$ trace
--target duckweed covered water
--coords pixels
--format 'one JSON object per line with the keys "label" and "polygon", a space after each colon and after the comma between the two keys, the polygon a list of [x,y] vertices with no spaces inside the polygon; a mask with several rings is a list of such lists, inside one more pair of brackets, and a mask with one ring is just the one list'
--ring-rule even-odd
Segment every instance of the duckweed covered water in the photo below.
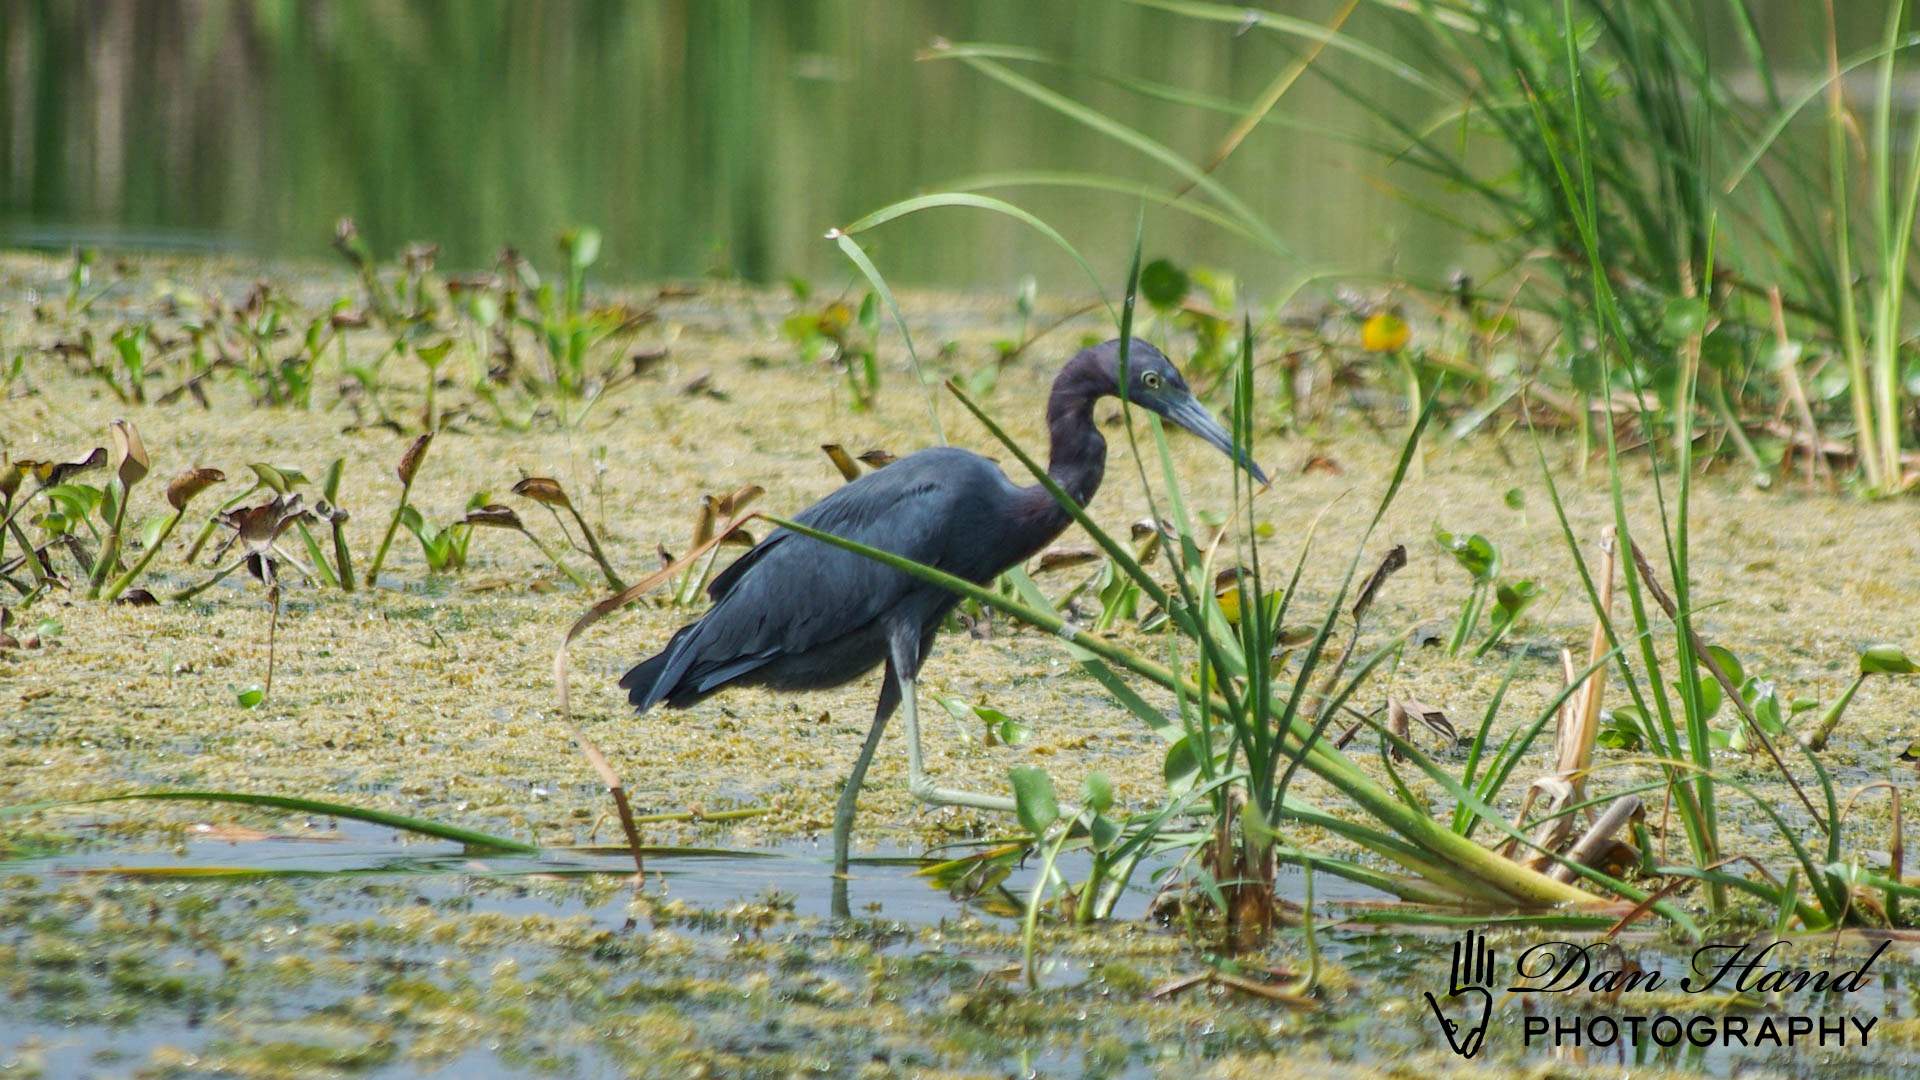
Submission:
{"label": "duckweed covered water", "polygon": [[[1439,1075],[1465,1068],[1438,1037],[1420,994],[1444,983],[1451,933],[1331,923],[1372,909],[1319,879],[1327,973],[1311,1011],[1206,986],[1157,997],[1151,991],[1204,968],[1185,937],[1136,919],[1090,932],[1042,931],[1043,990],[1021,988],[1017,926],[987,906],[952,900],[897,864],[863,864],[849,887],[855,918],[833,921],[821,836],[873,705],[872,682],[805,698],[736,691],[689,712],[630,718],[613,680],[693,612],[644,604],[596,628],[574,651],[575,712],[624,773],[640,812],[696,811],[695,820],[648,827],[649,842],[751,850],[771,857],[656,859],[654,884],[635,898],[616,859],[579,855],[506,858],[399,840],[384,831],[229,806],[75,807],[0,819],[0,1067],[28,1075],[800,1074]],[[463,575],[432,576],[403,534],[380,589],[349,596],[291,584],[279,626],[273,695],[251,710],[236,695],[265,674],[267,602],[237,577],[188,605],[106,606],[58,593],[31,612],[58,625],[42,649],[0,651],[0,807],[166,786],[301,794],[433,818],[556,848],[615,839],[604,796],[554,716],[550,658],[564,628],[589,603],[514,536],[479,532]],[[775,330],[790,300],[709,285],[669,301],[636,349],[668,353],[643,382],[565,425],[545,419],[523,434],[462,414],[434,445],[413,497],[431,522],[454,521],[477,490],[500,496],[523,474],[558,476],[605,534],[614,562],[637,573],[685,543],[700,495],[758,482],[768,510],[793,511],[841,483],[820,443],[905,452],[930,442],[923,400],[890,339],[878,408],[853,412],[838,373],[799,363]],[[1912,505],[1748,487],[1741,476],[1713,474],[1695,489],[1695,563],[1700,631],[1796,694],[1830,701],[1867,643],[1916,644],[1920,549]],[[1523,436],[1510,433],[1437,448],[1398,502],[1375,544],[1406,543],[1413,562],[1381,593],[1377,625],[1443,624],[1465,596],[1466,580],[1428,538],[1434,525],[1492,536],[1509,566],[1547,588],[1505,654],[1477,662],[1418,648],[1375,688],[1441,706],[1470,733],[1512,655],[1521,659],[1495,733],[1529,722],[1557,689],[1558,647],[1585,648],[1584,607]],[[1091,768],[1109,773],[1124,804],[1148,806],[1159,790],[1162,746],[1074,671],[1054,642],[995,623],[989,632],[943,636],[922,680],[932,771],[961,785],[999,787],[1013,764],[1043,764],[1069,789]],[[138,423],[159,477],[198,463],[239,475],[255,460],[319,471],[344,455],[351,538],[364,561],[399,487],[391,469],[409,439],[321,403],[311,412],[251,410],[229,385],[211,405],[125,406],[36,353],[0,403],[0,435],[10,456],[64,457],[98,444],[116,415]],[[1303,601],[1330,585],[1391,456],[1391,439],[1337,424],[1322,433],[1264,438],[1261,459],[1281,481],[1262,500],[1263,560],[1290,562],[1312,517],[1330,503]],[[1505,1035],[1527,1004],[1504,1002],[1486,1054],[1515,1073],[1884,1074],[1914,1066],[1913,944],[1898,939],[1876,967],[1872,1052],[1544,1058]],[[1883,778],[1910,790],[1918,685],[1869,681],[1825,757],[1844,790]],[[902,853],[1007,834],[1008,824],[965,811],[923,812],[906,796],[900,748],[890,734],[863,794],[858,836],[867,852]],[[999,298],[925,295],[905,298],[933,377],[981,371],[1014,317]],[[159,259],[133,263],[90,316],[105,329],[187,289],[245,290],[254,267]],[[1076,323],[998,374],[986,403],[1035,446],[1046,383],[1083,328]],[[1549,443],[1577,534],[1591,542],[1611,517],[1596,477],[1583,483],[1570,445]],[[995,705],[1033,731],[1024,744],[995,745],[933,704],[932,694]],[[1115,429],[1113,466],[1094,513],[1117,527],[1147,512]],[[1204,446],[1174,445],[1196,507],[1225,506],[1227,467]],[[1884,796],[1866,795],[1848,818],[1849,846],[1884,862],[1890,836]],[[0,259],[0,294],[58,293],[56,260]],[[1727,807],[1727,834],[1777,864],[1779,839],[1755,812]],[[51,344],[25,303],[0,314],[7,346]],[[1653,776],[1625,755],[1602,753],[1595,785],[1628,787]],[[1643,929],[1627,945],[1647,967],[1683,965],[1686,955]],[[292,267],[285,286],[324,298],[352,288],[332,275]],[[1769,767],[1734,760],[1727,767],[1796,814]],[[1300,970],[1301,935],[1288,931],[1255,964]],[[987,436],[943,405],[951,440],[993,454]],[[699,814],[749,805],[770,812],[723,826]],[[164,556],[155,591],[198,578]],[[1538,934],[1507,931],[1494,944],[1509,957]],[[1072,572],[1039,580],[1055,596],[1079,581]],[[135,513],[158,509],[158,490],[139,490]],[[1733,934],[1771,917],[1746,911]],[[1849,936],[1842,957],[1872,948]]]}
{"label": "duckweed covered water", "polygon": [[[379,829],[321,824],[275,836],[209,831],[166,853],[104,847],[14,862],[0,883],[0,968],[11,1007],[0,1025],[1,1065],[15,1075],[87,1076],[899,1075],[1158,1075],[1202,1069],[1218,1075],[1405,1075],[1413,1067],[1448,1072],[1414,988],[1436,984],[1441,937],[1350,924],[1321,927],[1327,967],[1316,1005],[1308,1010],[1201,986],[1174,992],[1180,978],[1204,969],[1178,937],[1139,924],[1139,897],[1123,923],[1095,932],[1043,934],[1039,990],[1023,988],[1015,922],[990,906],[957,902],[912,874],[914,860],[875,860],[854,869],[855,917],[830,919],[831,873],[820,851],[790,846],[750,857],[690,856],[655,859],[650,887],[635,893],[618,860],[482,857],[445,844],[404,843]],[[1883,1043],[1870,1054],[1732,1054],[1722,1050],[1562,1055],[1554,1075],[1698,1070],[1708,1075],[1873,1076],[1914,1061],[1910,990],[1920,968],[1898,951],[1851,1014],[1877,1017]],[[1498,1013],[1488,1052],[1503,1067],[1537,1073],[1547,1055],[1517,1052],[1517,1029],[1536,1008],[1518,1000]],[[1620,960],[1684,975],[1683,960],[1650,936],[1629,935]],[[1302,965],[1306,961],[1291,934],[1253,965]],[[1352,890],[1334,890],[1328,912],[1372,907]],[[1544,934],[1495,934],[1499,947],[1518,951]],[[1831,954],[1824,940],[1794,950],[1805,964]],[[1590,1000],[1555,1016],[1617,1014]],[[1858,958],[1870,943],[1851,940],[1839,952]]]}

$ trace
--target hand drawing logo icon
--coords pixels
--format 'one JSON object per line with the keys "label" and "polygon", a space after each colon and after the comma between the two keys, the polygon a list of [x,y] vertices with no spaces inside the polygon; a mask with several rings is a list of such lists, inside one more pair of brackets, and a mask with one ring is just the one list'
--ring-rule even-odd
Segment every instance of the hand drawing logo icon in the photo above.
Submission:
{"label": "hand drawing logo icon", "polygon": [[[1454,1052],[1468,1060],[1477,1055],[1483,1044],[1491,1016],[1494,954],[1477,932],[1469,931],[1463,940],[1453,945],[1452,968],[1446,997],[1447,1009],[1430,991],[1424,995]],[[1459,1013],[1459,1019],[1449,1018],[1449,1010]]]}

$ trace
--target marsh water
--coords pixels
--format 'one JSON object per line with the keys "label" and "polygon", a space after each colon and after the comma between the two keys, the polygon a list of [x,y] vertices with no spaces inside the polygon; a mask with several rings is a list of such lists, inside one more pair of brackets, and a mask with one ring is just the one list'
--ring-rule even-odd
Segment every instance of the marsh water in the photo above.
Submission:
{"label": "marsh water", "polygon": [[[1049,936],[1031,990],[1018,981],[1017,906],[958,900],[915,874],[919,853],[866,856],[851,873],[858,914],[834,916],[835,881],[817,844],[655,856],[644,889],[627,883],[631,867],[611,857],[496,857],[351,824],[310,822],[275,835],[203,828],[166,852],[96,850],[8,862],[0,906],[18,930],[0,937],[13,1007],[0,1022],[0,1066],[31,1076],[501,1076],[895,1074],[1152,1077],[1206,1066],[1221,1075],[1271,1075],[1271,1069],[1363,1076],[1422,1057],[1443,1068],[1418,987],[1443,994],[1436,962],[1451,933],[1364,924],[1386,897],[1349,887],[1316,890],[1324,921],[1315,937],[1334,978],[1311,1006],[1234,999],[1207,988],[1165,933]],[[1515,1051],[1519,1030],[1540,1015],[1569,1024],[1641,1014],[1597,1001],[1564,1009],[1544,994],[1503,1005],[1490,1034],[1499,1068],[1551,1061],[1566,1074],[1619,1070],[1753,1076],[1879,1076],[1906,1065],[1919,963],[1895,949],[1862,993],[1790,996],[1752,1018],[1809,1016],[1878,1027],[1882,1046],[1779,1051],[1641,1044]],[[1606,951],[1615,963],[1676,980],[1691,973],[1684,952],[1634,931]],[[1644,994],[1644,1016],[1750,1016],[1739,994],[1710,995],[1701,1013],[1680,993]],[[1862,957],[1870,942],[1790,951],[1812,967]],[[1144,887],[1117,914],[1130,921],[1143,917]],[[1282,874],[1285,895],[1305,899],[1301,874]],[[1031,868],[1005,883],[1017,892],[1032,884]]]}
{"label": "marsh water", "polygon": [[[1841,968],[1890,940],[1866,992],[1850,998],[1505,997],[1483,1057],[1467,1063],[1448,1050],[1422,995],[1445,991],[1449,951],[1464,927],[1489,929],[1503,957],[1561,935],[1590,941],[1620,914],[1588,915],[1566,929],[1506,925],[1483,912],[1417,909],[1317,874],[1312,935],[1290,922],[1265,949],[1224,962],[1191,933],[1148,916],[1158,865],[1143,869],[1114,923],[1081,931],[1042,921],[1027,987],[1018,913],[1036,866],[977,896],[937,886],[918,869],[1016,832],[993,815],[920,809],[906,793],[898,735],[886,739],[861,799],[858,863],[839,917],[823,845],[833,800],[873,707],[870,682],[803,698],[741,690],[690,712],[631,718],[614,680],[694,612],[656,597],[587,635],[574,649],[575,715],[622,771],[638,811],[681,815],[646,827],[650,881],[636,893],[621,859],[595,851],[618,835],[606,798],[553,711],[552,648],[589,600],[508,533],[482,533],[459,573],[433,574],[404,534],[380,588],[345,594],[292,579],[271,641],[262,590],[238,576],[190,603],[126,607],[55,596],[30,609],[40,648],[0,650],[0,994],[0,1065],[38,1076],[613,1075],[1333,1075],[1551,1068],[1562,1074],[1890,1075],[1920,1062],[1914,943],[1905,934],[1787,937],[1795,963]],[[752,480],[775,512],[802,506],[842,483],[819,444],[904,451],[924,442],[926,398],[891,348],[873,407],[854,409],[842,373],[805,358],[777,329],[800,305],[786,291],[602,285],[595,294],[659,307],[633,350],[665,357],[587,414],[513,429],[456,408],[415,482],[414,503],[435,523],[527,474],[560,477],[600,526],[617,564],[639,568],[684,542],[702,496]],[[1720,470],[1696,485],[1694,537],[1700,628],[1795,695],[1826,699],[1845,686],[1859,645],[1910,634],[1920,550],[1909,507],[1799,489],[1756,490],[1738,470]],[[1513,665],[1494,735],[1527,725],[1559,687],[1558,647],[1589,635],[1564,544],[1520,443],[1498,435],[1437,444],[1373,543],[1408,545],[1411,563],[1378,597],[1381,625],[1417,627],[1449,619],[1466,585],[1430,538],[1435,523],[1497,536],[1507,565],[1553,584],[1504,653],[1478,662],[1416,648],[1379,689],[1439,704],[1471,732]],[[1128,809],[1155,806],[1166,748],[1080,673],[1052,638],[1000,625],[944,635],[922,678],[930,770],[962,787],[998,789],[1014,764],[1041,764],[1067,786],[1100,769]],[[329,388],[311,409],[258,409],[237,383],[216,383],[210,399],[130,404],[38,352],[0,400],[8,455],[71,458],[122,415],[137,423],[160,475],[196,461],[242,477],[253,460],[317,474],[339,456],[355,544],[371,545],[407,435],[359,419]],[[1286,562],[1315,514],[1326,537],[1359,536],[1375,479],[1392,470],[1395,436],[1336,418],[1262,443],[1261,460],[1284,481],[1259,506],[1266,558]],[[1753,1017],[1829,1012],[1877,1018],[1869,1048],[1543,1048],[1519,1038],[1528,1015],[1617,1016],[1636,1008]],[[357,286],[332,267],[220,258],[126,258],[101,264],[86,322],[102,337],[129,317],[168,321],[206,295],[237,304],[264,273],[281,293],[321,307]],[[1002,368],[992,347],[1023,317],[1004,296],[906,292],[905,314],[928,340],[929,379],[996,368],[983,400],[1023,441],[1042,438],[1038,403],[1071,330]],[[151,789],[296,793],[458,825],[541,846],[542,855],[502,856],[314,814],[216,804],[76,804],[66,801]],[[1916,687],[1890,680],[1865,687],[1824,761],[1846,791],[1878,780],[1907,785]],[[58,257],[0,259],[11,340],[51,345],[69,263]],[[1545,451],[1565,487],[1570,529],[1592,539],[1613,519],[1604,486],[1581,476],[1576,446],[1556,440]],[[1172,448],[1194,506],[1226,505],[1228,473],[1190,439]],[[1683,973],[1691,948],[1645,923],[1625,930],[1622,954],[1644,969]],[[1887,804],[1864,796],[1849,817],[1848,839],[1870,866],[1886,864]],[[1725,807],[1723,834],[1778,866],[1781,839],[1752,806]],[[1017,746],[991,740],[935,700],[1003,709],[1031,731]],[[1149,508],[1119,469],[1093,504],[1100,521],[1125,524]],[[1727,765],[1795,822],[1793,800],[1766,767],[1732,758]],[[1326,597],[1347,541],[1310,561],[1302,602]],[[1741,908],[1722,937],[1762,940],[1774,913]],[[1605,757],[1606,783],[1629,786],[1654,774],[1631,755]],[[162,594],[205,574],[167,557],[150,582]],[[984,435],[947,404],[949,438],[988,451]],[[1318,982],[1306,1000],[1283,993],[1318,955]],[[389,371],[395,408],[418,388],[398,366]],[[1119,637],[1150,650],[1162,641],[1123,621]],[[245,704],[273,653],[272,695]],[[1057,595],[1086,569],[1036,579]],[[1305,878],[1285,873],[1284,897],[1305,902]],[[1215,969],[1251,980],[1253,992],[1207,977]],[[1432,748],[1457,768],[1462,747]]]}

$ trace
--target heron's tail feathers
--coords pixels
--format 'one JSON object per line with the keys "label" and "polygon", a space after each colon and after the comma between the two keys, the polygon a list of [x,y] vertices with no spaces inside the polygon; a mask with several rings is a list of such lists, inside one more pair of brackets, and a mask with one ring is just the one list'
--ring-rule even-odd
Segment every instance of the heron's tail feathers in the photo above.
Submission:
{"label": "heron's tail feathers", "polygon": [[671,693],[671,686],[661,686],[661,677],[672,657],[673,650],[671,644],[667,649],[633,667],[619,680],[619,687],[628,690],[629,700],[638,711],[644,713]]}
{"label": "heron's tail feathers", "polygon": [[644,713],[662,701],[671,708],[685,708],[721,689],[731,681],[767,665],[773,652],[723,658],[710,658],[702,655],[702,644],[697,634],[701,624],[695,623],[679,630],[660,653],[636,665],[621,678],[619,685],[628,691],[629,700],[639,713]]}

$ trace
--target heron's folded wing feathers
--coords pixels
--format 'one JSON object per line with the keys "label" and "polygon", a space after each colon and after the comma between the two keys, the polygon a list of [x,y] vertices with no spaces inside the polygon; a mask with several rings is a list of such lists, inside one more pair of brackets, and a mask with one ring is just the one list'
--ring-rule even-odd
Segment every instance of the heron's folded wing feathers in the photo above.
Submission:
{"label": "heron's folded wing feathers", "polygon": [[[914,577],[865,556],[779,529],[716,578],[709,589],[716,605],[701,622],[700,651],[708,661],[776,652],[797,653],[860,630],[900,602],[910,590],[925,587]],[[843,487],[795,518],[813,528],[941,568],[955,570],[951,532],[964,499],[919,469],[888,476],[911,458],[854,484]]]}

